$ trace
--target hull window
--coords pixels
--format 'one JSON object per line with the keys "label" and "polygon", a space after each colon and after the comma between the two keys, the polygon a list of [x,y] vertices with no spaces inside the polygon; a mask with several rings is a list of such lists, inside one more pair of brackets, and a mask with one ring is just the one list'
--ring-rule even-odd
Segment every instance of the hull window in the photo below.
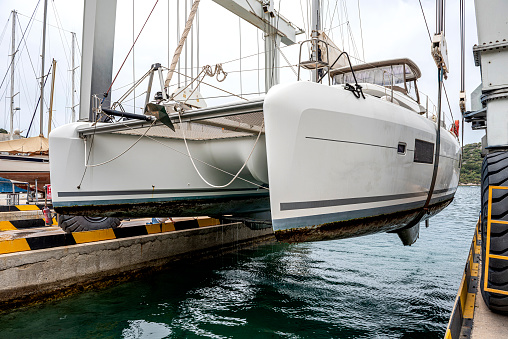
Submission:
{"label": "hull window", "polygon": [[397,149],[397,153],[403,155],[407,154],[406,153],[406,143],[400,142],[399,143]]}
{"label": "hull window", "polygon": [[415,139],[414,160],[414,162],[431,164],[433,163],[434,155],[434,143],[429,142],[417,139]]}

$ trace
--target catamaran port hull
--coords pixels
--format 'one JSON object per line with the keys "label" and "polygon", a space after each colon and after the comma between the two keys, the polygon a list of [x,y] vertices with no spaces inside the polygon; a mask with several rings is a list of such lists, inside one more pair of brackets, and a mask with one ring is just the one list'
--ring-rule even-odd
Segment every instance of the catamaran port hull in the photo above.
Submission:
{"label": "catamaran port hull", "polygon": [[140,134],[105,133],[83,138],[79,136],[79,130],[92,124],[86,123],[75,123],[56,128],[50,136],[51,175],[53,184],[53,206],[58,213],[79,215],[133,217],[154,216],[174,216],[219,215],[269,211],[264,135],[260,137],[258,143],[240,176],[243,180],[237,179],[227,187],[211,187],[204,183],[198,172],[213,185],[221,186],[229,182],[233,176],[224,172],[235,174],[247,159],[256,141],[256,136],[230,139],[200,140],[188,140],[190,154],[195,160],[197,171],[193,166],[183,140],[175,138],[145,137],[140,138]]}

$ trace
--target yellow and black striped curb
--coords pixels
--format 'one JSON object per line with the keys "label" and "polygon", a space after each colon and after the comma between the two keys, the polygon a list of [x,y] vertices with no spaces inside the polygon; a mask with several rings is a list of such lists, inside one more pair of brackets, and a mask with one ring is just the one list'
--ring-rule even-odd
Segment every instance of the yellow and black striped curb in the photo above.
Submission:
{"label": "yellow and black striped curb", "polygon": [[473,322],[475,302],[479,282],[478,277],[479,264],[481,252],[481,235],[479,232],[480,219],[476,226],[475,232],[469,253],[461,283],[459,289],[448,325],[445,335],[445,339],[454,339],[458,338],[465,339],[470,338]]}
{"label": "yellow and black striped curb", "polygon": [[[33,219],[12,220],[10,221],[0,221],[0,231],[5,231],[22,229],[38,227],[42,227],[46,226],[46,224],[43,216],[39,217],[41,218]],[[52,218],[52,226],[58,226],[58,222],[57,222],[56,218]]]}
{"label": "yellow and black striped curb", "polygon": [[201,219],[194,219],[169,223],[153,224],[144,225],[91,231],[60,234],[44,235],[11,240],[0,241],[0,254],[4,254],[25,251],[36,250],[94,242],[108,240],[133,237],[137,236],[183,230],[192,229],[202,227],[219,225],[221,220],[212,218],[205,218]]}
{"label": "yellow and black striped curb", "polygon": [[[45,206],[44,204],[27,204],[23,205],[9,205],[5,206],[5,205],[0,206],[0,212],[7,212],[22,211],[26,211],[43,210]],[[52,210],[52,205],[48,203],[48,207]]]}

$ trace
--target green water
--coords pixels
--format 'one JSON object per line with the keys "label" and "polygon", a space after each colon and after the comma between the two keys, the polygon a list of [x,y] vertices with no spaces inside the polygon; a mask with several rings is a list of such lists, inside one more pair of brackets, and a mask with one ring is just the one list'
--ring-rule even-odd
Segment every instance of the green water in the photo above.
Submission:
{"label": "green water", "polygon": [[422,229],[419,240],[412,247],[403,247],[395,234],[380,234],[352,239],[290,245],[277,243],[265,245],[193,264],[181,264],[168,271],[98,291],[88,292],[53,302],[0,315],[0,338],[356,338],[442,338],[444,334],[461,278],[479,211],[479,187],[459,187],[453,203],[444,211],[432,219],[428,229]]}

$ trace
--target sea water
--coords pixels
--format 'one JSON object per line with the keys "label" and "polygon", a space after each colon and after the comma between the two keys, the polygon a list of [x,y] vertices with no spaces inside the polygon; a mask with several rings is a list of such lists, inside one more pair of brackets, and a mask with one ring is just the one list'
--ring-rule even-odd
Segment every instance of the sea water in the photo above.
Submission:
{"label": "sea water", "polygon": [[205,261],[180,264],[166,271],[97,291],[90,291],[59,300],[21,309],[0,315],[0,338],[357,338],[443,338],[461,279],[479,212],[479,187],[459,187],[454,200],[443,212],[431,219],[429,228],[422,227],[419,240],[411,247],[403,247],[396,234],[379,234],[351,239],[289,245],[278,243],[267,244],[216,257]]}

